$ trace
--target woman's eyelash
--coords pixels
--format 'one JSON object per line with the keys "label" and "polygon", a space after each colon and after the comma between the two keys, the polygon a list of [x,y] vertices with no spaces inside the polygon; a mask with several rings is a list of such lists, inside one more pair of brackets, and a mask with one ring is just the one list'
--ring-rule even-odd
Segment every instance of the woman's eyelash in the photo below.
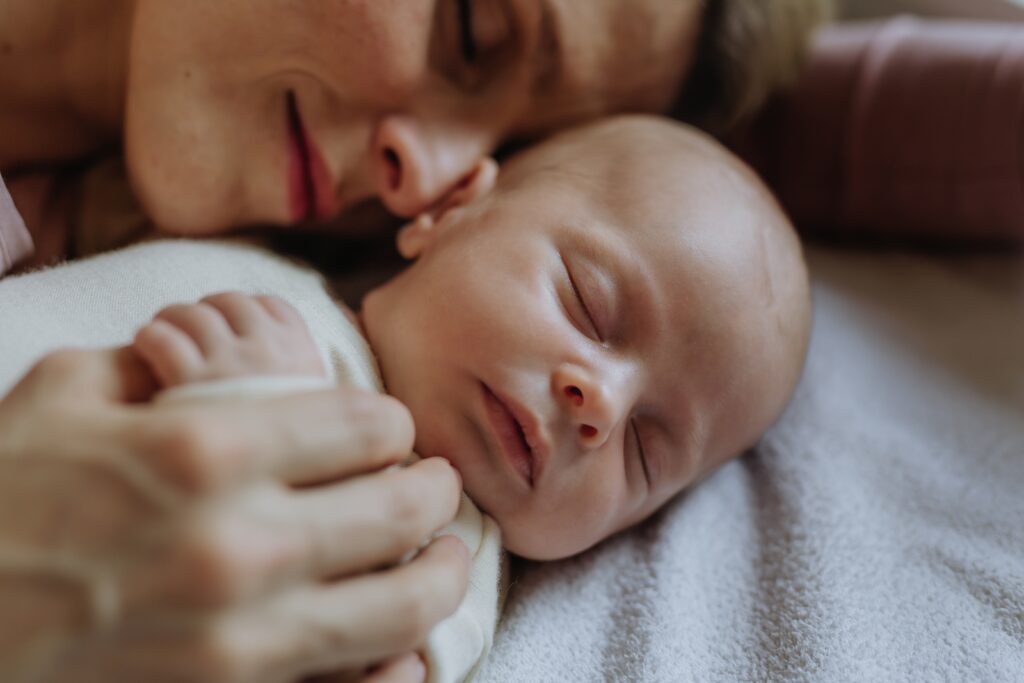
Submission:
{"label": "woman's eyelash", "polygon": [[477,57],[477,46],[473,30],[473,19],[472,0],[455,0],[458,4],[458,9],[460,29],[460,43],[463,58],[470,63],[475,62]]}
{"label": "woman's eyelash", "polygon": [[635,419],[631,419],[630,422],[631,427],[637,446],[637,451],[639,460],[642,467],[645,479],[649,488],[652,483],[646,456]]}

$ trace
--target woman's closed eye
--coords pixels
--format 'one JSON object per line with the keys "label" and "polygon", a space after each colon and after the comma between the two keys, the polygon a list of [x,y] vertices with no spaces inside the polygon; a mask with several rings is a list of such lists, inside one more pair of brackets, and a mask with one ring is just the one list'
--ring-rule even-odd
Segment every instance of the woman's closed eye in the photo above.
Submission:
{"label": "woman's closed eye", "polygon": [[477,91],[492,82],[508,56],[515,37],[515,30],[508,0],[441,0],[438,4],[435,34],[431,49],[431,59],[440,72],[453,83],[466,91]]}
{"label": "woman's closed eye", "polygon": [[477,43],[474,33],[473,10],[473,0],[455,0],[458,4],[460,43],[463,59],[468,63],[472,64],[476,62],[477,58]]}

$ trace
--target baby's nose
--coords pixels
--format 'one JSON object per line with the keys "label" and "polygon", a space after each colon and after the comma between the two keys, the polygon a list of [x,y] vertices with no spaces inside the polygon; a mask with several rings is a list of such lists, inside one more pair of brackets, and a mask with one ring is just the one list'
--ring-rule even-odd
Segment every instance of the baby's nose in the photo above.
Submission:
{"label": "baby's nose", "polygon": [[567,366],[557,370],[554,383],[558,399],[569,417],[579,443],[587,450],[601,447],[608,439],[620,419],[616,389],[611,383],[583,370]]}

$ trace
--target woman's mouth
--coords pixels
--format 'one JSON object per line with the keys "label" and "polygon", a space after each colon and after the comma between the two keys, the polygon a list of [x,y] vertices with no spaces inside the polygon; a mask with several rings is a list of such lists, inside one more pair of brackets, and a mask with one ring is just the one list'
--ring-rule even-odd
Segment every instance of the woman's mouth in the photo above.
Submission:
{"label": "woman's mouth", "polygon": [[484,400],[488,420],[500,449],[513,468],[529,487],[533,487],[538,474],[536,451],[531,447],[524,426],[506,403],[487,386],[482,384]]}
{"label": "woman's mouth", "polygon": [[338,203],[333,190],[334,185],[326,165],[315,143],[310,137],[303,121],[295,93],[290,91],[286,94],[287,120],[289,132],[289,162],[288,175],[290,218],[293,223],[331,219],[338,211]]}

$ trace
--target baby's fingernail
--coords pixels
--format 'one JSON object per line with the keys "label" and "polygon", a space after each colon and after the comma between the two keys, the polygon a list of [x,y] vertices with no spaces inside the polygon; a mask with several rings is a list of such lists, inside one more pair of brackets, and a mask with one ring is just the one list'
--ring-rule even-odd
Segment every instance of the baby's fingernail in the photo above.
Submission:
{"label": "baby's fingernail", "polygon": [[463,483],[463,479],[461,473],[457,467],[450,461],[448,461],[453,471],[457,478],[459,487],[461,488]]}

